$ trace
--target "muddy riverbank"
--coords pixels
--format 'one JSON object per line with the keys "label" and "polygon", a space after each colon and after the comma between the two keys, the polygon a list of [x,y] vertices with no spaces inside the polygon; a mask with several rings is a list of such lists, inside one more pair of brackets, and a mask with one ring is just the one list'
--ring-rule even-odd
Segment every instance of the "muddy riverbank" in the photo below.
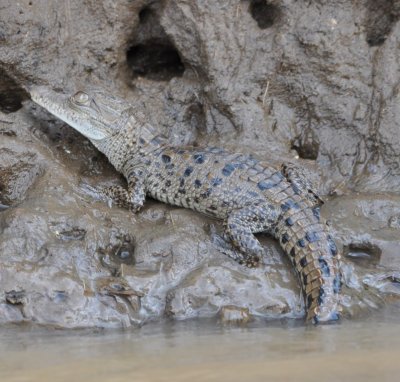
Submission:
{"label": "muddy riverbank", "polygon": [[321,194],[327,201],[322,212],[330,222],[345,255],[343,302],[345,317],[367,316],[370,312],[396,302],[400,292],[400,201],[399,48],[398,6],[396,1],[271,1],[246,0],[214,2],[158,1],[19,1],[2,0],[0,7],[0,318],[1,324],[29,322],[65,328],[98,327],[127,327],[160,320],[216,317],[243,322],[302,317],[304,309],[297,281],[285,256],[272,239],[260,237],[269,252],[259,270],[244,269],[221,254],[212,242],[211,231],[220,224],[190,211],[175,208],[150,200],[138,216],[96,200],[85,192],[85,185],[120,184],[123,180],[85,138],[31,103],[27,92],[31,84],[43,84],[68,92],[89,84],[102,86],[122,96],[148,115],[149,122],[176,144],[215,145],[247,153],[272,163],[288,160],[308,167],[320,183]]}

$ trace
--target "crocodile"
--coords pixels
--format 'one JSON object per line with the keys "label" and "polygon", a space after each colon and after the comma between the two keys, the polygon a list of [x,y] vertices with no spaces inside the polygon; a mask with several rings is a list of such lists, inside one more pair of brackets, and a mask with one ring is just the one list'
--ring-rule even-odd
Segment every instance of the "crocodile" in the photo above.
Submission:
{"label": "crocodile", "polygon": [[141,209],[147,196],[169,204],[191,209],[223,221],[224,230],[222,251],[236,261],[249,267],[257,267],[265,251],[254,234],[264,232],[276,238],[291,261],[299,277],[305,301],[306,320],[314,323],[335,321],[340,318],[340,291],[341,287],[340,254],[327,224],[320,216],[321,199],[301,168],[291,163],[284,163],[276,168],[249,155],[229,152],[219,147],[177,147],[170,144],[167,139],[148,123],[145,115],[123,99],[115,96],[102,89],[79,90],[70,97],[42,86],[36,86],[31,89],[32,100],[88,138],[98,150],[104,153],[116,170],[123,174],[127,181],[127,187],[115,186],[104,188],[101,192],[120,207],[125,207],[136,213]]}

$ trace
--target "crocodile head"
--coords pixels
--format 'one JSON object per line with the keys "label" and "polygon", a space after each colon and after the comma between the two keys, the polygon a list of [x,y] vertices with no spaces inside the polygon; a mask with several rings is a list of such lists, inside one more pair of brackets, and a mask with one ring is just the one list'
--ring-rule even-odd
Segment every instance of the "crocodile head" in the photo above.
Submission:
{"label": "crocodile head", "polygon": [[34,87],[30,92],[32,100],[44,108],[52,114],[68,124],[93,142],[97,146],[100,142],[109,138],[118,133],[126,124],[129,117],[129,113],[130,105],[121,99],[113,96],[104,90],[78,91],[70,97],[56,92],[44,87]]}
{"label": "crocodile head", "polygon": [[70,97],[53,91],[45,87],[35,87],[30,90],[32,100],[88,138],[100,151],[104,153],[117,170],[123,173],[128,159],[143,151],[156,149],[164,141],[165,137],[159,135],[155,129],[147,123],[146,116],[123,99],[117,97],[102,89],[96,89],[88,91],[78,91]]}

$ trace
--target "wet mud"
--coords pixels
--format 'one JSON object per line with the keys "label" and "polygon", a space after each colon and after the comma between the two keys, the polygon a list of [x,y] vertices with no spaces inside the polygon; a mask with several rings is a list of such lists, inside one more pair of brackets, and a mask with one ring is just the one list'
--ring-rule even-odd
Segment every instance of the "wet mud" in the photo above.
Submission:
{"label": "wet mud", "polygon": [[343,317],[362,317],[396,302],[400,293],[400,175],[399,30],[397,2],[392,0],[354,2],[340,1],[262,1],[254,0],[189,2],[177,0],[153,1],[53,1],[3,0],[0,4],[0,324],[26,322],[66,328],[89,327],[126,327],[151,321],[217,317],[226,322],[246,322],[303,317],[304,308],[298,282],[287,259],[274,241],[263,235],[260,239],[269,252],[259,269],[247,270],[223,256],[213,242],[213,231],[222,229],[219,223],[195,213],[149,200],[138,215],[107,204],[87,192],[88,186],[121,184],[125,182],[87,140],[28,100],[29,86],[40,83],[69,93],[86,85],[102,86],[122,96],[148,115],[149,122],[176,144],[215,145],[247,153],[274,164],[290,160],[310,169],[320,184],[321,194],[326,201],[322,213],[329,221],[344,255]]}

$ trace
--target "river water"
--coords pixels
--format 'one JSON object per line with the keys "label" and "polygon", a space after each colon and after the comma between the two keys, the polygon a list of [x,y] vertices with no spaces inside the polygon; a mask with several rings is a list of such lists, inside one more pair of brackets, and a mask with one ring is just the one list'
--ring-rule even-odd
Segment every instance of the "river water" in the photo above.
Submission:
{"label": "river water", "polygon": [[338,325],[316,326],[304,326],[301,321],[290,321],[241,326],[225,325],[214,320],[207,320],[150,324],[138,329],[122,330],[71,331],[25,327],[3,327],[0,331],[0,380],[9,382],[16,381],[83,381],[90,382],[114,381],[263,381],[397,381],[400,377],[400,320],[397,314],[399,307],[394,306],[359,320],[345,320]]}

